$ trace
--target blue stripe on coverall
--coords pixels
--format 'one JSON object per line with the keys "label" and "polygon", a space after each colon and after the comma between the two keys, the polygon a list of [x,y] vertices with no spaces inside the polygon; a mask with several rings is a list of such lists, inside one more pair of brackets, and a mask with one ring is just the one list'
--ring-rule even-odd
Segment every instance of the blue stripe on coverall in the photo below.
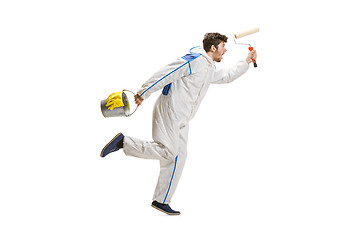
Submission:
{"label": "blue stripe on coverall", "polygon": [[[189,65],[190,75],[192,74],[192,71],[190,62],[194,60],[195,59],[200,56],[200,54],[194,53],[190,54],[188,54],[182,57],[183,59],[187,61],[188,65]],[[166,96],[168,95],[172,85],[172,83],[171,83],[167,85],[163,88],[162,94]]]}
{"label": "blue stripe on coverall", "polygon": [[163,88],[162,94],[164,95],[168,95],[172,85],[172,83],[171,83],[167,85]]}
{"label": "blue stripe on coverall", "polygon": [[[187,54],[184,56],[182,58],[187,61],[187,62],[183,64],[179,67],[166,75],[160,79],[147,89],[139,96],[141,97],[150,89],[165,78],[167,77],[181,68],[187,64],[189,64],[190,70],[190,74],[192,73],[191,71],[190,62],[194,60],[200,56],[202,55],[198,53],[190,53],[192,54]],[[171,84],[168,88],[165,93],[167,92],[168,93],[163,95],[167,95],[170,90]],[[165,86],[165,87],[169,85],[169,84]]]}
{"label": "blue stripe on coverall", "polygon": [[174,167],[171,179],[169,185],[165,198],[163,202],[164,205],[166,200],[171,187],[172,182],[176,168],[178,156],[176,156],[175,161]]}

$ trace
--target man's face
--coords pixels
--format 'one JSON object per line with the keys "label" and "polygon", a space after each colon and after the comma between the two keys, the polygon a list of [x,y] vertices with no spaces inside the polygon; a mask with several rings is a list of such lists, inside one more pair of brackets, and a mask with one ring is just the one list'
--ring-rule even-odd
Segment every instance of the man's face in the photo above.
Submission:
{"label": "man's face", "polygon": [[227,50],[226,51],[225,44],[226,43],[222,42],[217,46],[217,49],[214,54],[213,57],[214,59],[213,60],[217,62],[221,62],[221,61],[223,58],[223,56]]}

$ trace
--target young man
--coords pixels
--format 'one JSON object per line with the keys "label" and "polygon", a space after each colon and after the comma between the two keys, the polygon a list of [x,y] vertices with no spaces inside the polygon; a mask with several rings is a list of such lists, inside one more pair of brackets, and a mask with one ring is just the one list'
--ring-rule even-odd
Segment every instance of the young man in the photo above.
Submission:
{"label": "young man", "polygon": [[187,145],[189,122],[194,116],[210,85],[215,84],[229,83],[238,78],[248,70],[250,62],[258,57],[255,51],[250,52],[246,58],[239,61],[234,67],[227,69],[216,69],[214,62],[221,62],[226,51],[225,44],[227,41],[227,37],[218,33],[208,33],[204,36],[203,43],[203,48],[197,47],[190,49],[190,53],[180,58],[164,67],[157,72],[147,81],[142,86],[135,96],[135,101],[138,106],[153,93],[162,89],[162,93],[158,98],[154,106],[153,115],[153,125],[152,129],[153,137],[153,141],[144,141],[128,136],[124,136],[121,132],[117,135],[104,147],[101,153],[101,158],[110,153],[123,148],[125,155],[148,159],[156,159],[160,161],[160,172],[152,203],[153,207],[170,215],[178,215],[180,212],[172,210],[169,205],[171,199],[176,189],[184,166],[187,154]]}

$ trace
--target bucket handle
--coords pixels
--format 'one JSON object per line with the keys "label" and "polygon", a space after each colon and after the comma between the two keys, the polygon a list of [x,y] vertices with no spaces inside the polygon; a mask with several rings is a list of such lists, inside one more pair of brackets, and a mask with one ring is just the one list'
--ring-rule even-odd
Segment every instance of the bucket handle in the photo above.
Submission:
{"label": "bucket handle", "polygon": [[[128,117],[129,117],[135,113],[138,108],[138,104],[136,108],[131,114],[127,115],[125,116]],[[135,97],[136,94],[133,92],[129,90],[123,89],[123,91],[126,91],[132,93]]]}

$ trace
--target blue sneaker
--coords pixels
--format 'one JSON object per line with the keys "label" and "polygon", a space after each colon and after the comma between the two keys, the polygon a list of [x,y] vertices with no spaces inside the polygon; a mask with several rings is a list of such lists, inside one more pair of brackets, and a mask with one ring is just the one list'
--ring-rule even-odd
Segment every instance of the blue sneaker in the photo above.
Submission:
{"label": "blue sneaker", "polygon": [[123,143],[124,135],[121,133],[119,133],[104,147],[100,155],[102,157],[104,157],[110,153],[117,151],[122,148],[123,148]]}
{"label": "blue sneaker", "polygon": [[156,201],[153,201],[151,206],[156,209],[165,213],[169,215],[180,215],[180,212],[179,211],[175,211],[171,209],[171,207],[167,204],[162,204]]}

